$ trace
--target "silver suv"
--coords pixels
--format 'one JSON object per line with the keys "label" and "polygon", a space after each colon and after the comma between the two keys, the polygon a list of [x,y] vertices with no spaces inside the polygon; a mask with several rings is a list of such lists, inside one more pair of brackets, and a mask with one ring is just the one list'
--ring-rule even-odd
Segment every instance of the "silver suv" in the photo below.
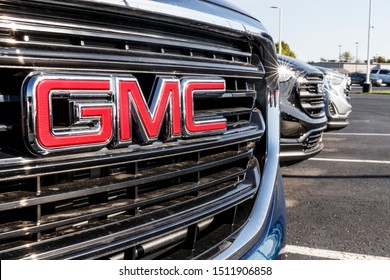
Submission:
{"label": "silver suv", "polygon": [[327,126],[327,130],[341,129],[349,125],[348,119],[351,112],[352,108],[350,101],[348,86],[347,87],[348,82],[344,75],[340,73],[327,68],[317,67],[319,69],[323,72],[325,76],[324,81],[324,89],[326,101],[326,113],[328,120]]}
{"label": "silver suv", "polygon": [[382,83],[386,84],[388,87],[390,84],[390,69],[372,69],[370,75],[371,80],[374,79],[378,79],[382,80]]}

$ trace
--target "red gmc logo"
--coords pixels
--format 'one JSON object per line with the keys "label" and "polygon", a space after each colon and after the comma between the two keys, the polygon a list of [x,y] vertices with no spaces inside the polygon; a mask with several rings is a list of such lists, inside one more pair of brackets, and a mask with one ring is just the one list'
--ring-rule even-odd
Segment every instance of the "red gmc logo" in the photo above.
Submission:
{"label": "red gmc logo", "polygon": [[194,96],[201,94],[223,94],[225,90],[225,80],[218,78],[187,78],[179,79],[175,77],[161,76],[156,77],[155,83],[147,101],[136,78],[132,76],[128,77],[112,76],[86,76],[34,73],[27,78],[23,85],[25,121],[25,134],[29,148],[34,152],[40,154],[47,154],[61,151],[95,149],[108,146],[112,147],[127,146],[133,143],[133,133],[137,133],[137,139],[141,139],[141,144],[154,142],[162,137],[166,141],[178,138],[217,134],[223,133],[227,129],[226,119],[222,117],[215,117],[208,119],[197,120],[194,110]]}

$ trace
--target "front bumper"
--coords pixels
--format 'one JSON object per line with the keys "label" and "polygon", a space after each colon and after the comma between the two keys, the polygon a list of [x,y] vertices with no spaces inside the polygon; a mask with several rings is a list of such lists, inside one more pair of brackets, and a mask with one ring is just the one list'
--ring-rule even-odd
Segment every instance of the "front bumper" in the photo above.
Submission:
{"label": "front bumper", "polygon": [[329,130],[340,129],[345,127],[349,125],[349,116],[352,111],[352,106],[350,102],[350,97],[346,96],[345,93],[336,93],[332,90],[326,89],[326,113],[328,120],[328,124],[327,129]]}
{"label": "front bumper", "polygon": [[[299,139],[281,139],[281,150],[280,155],[281,161],[281,165],[284,166],[302,161],[312,157],[320,153],[324,146],[322,142],[322,136],[323,132],[326,127],[318,129],[310,131]],[[305,147],[308,145],[312,145],[314,146],[307,149]]]}
{"label": "front bumper", "polygon": [[349,115],[350,115],[352,111],[352,107],[348,100],[346,99],[338,98],[341,99],[336,102],[332,101],[334,100],[330,100],[327,102],[326,113],[327,111],[328,123],[327,128],[328,130],[341,129],[349,125]]}
{"label": "front bumper", "polygon": [[311,118],[295,107],[281,102],[281,128],[280,151],[280,161],[282,166],[292,164],[312,157],[321,152],[323,148],[322,135],[327,126],[327,120],[326,116],[319,118]]}

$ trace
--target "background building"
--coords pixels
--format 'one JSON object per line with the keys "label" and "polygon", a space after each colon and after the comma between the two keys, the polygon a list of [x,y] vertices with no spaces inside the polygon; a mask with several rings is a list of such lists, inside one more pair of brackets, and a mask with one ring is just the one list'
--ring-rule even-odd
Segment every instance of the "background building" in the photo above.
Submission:
{"label": "background building", "polygon": [[[367,64],[365,63],[341,62],[314,62],[316,63],[312,63],[312,65],[317,66],[324,67],[336,70],[337,71],[343,73],[354,73],[352,72],[366,73],[366,70]],[[381,68],[390,69],[390,63],[373,63],[371,64],[370,65],[370,69],[377,68]]]}

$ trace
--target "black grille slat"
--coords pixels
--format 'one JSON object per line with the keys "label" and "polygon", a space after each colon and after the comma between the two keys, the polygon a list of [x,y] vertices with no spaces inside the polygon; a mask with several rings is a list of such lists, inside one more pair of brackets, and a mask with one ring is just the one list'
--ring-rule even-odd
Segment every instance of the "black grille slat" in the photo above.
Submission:
{"label": "black grille slat", "polygon": [[[236,91],[220,94],[213,93],[205,95],[199,94],[195,94],[194,106],[195,112],[194,120],[198,121],[207,120],[215,118],[223,117],[227,119],[227,124],[228,128],[238,127],[248,125],[250,121],[250,117],[255,105],[256,95],[255,91],[245,91]],[[250,87],[254,85],[248,82],[245,86]]]}
{"label": "black grille slat", "polygon": [[[26,197],[23,198],[23,203],[21,203],[19,199],[7,201],[7,195],[3,194],[3,201],[0,205],[0,211],[37,205],[41,203],[47,203],[59,200],[69,199],[82,196],[94,194],[101,192],[113,191],[124,187],[123,184],[128,185],[131,179],[131,186],[140,184],[144,184],[155,181],[185,175],[191,172],[195,172],[209,168],[214,165],[226,164],[242,158],[248,157],[251,153],[250,151],[242,154],[234,155],[237,152],[231,152],[225,159],[221,159],[219,161],[204,161],[204,164],[193,163],[191,167],[191,162],[178,164],[181,168],[176,171],[174,165],[169,168],[172,170],[167,170],[166,167],[160,167],[160,170],[154,169],[142,172],[145,173],[139,176],[142,178],[135,178],[132,174],[120,175],[125,178],[117,179],[106,178],[107,183],[96,183],[92,180],[88,180],[87,183],[90,187],[85,187],[85,182],[80,182],[70,189],[69,187],[63,188],[59,185],[54,186],[57,191],[50,190],[51,187],[43,188],[39,196],[35,196],[30,198]],[[23,194],[25,192],[15,193],[8,195],[14,197]],[[160,173],[162,169],[166,171],[161,175],[154,175]]]}
{"label": "black grille slat", "polygon": [[215,109],[211,110],[197,111],[195,117],[195,119],[199,120],[204,119],[209,119],[211,115],[212,116],[214,115],[221,116],[227,116],[236,115],[249,114],[253,111],[252,110],[247,108],[239,108],[235,107],[237,108],[231,108]]}
{"label": "black grille slat", "polygon": [[[193,59],[199,59],[214,58],[212,59],[223,61],[223,56],[203,55],[194,55],[194,52],[180,51],[181,49],[185,50],[192,49],[208,52],[211,54],[218,53],[231,55],[229,60],[234,61],[231,57],[235,56],[243,58],[240,60],[235,60],[237,64],[248,61],[246,58],[250,58],[250,54],[225,48],[227,46],[221,46],[209,45],[206,49],[205,45],[199,45],[195,42],[184,42],[176,41],[178,38],[164,39],[155,39],[144,36],[132,37],[124,36],[118,37],[103,34],[97,32],[90,37],[93,38],[101,38],[101,42],[98,41],[95,43],[82,40],[82,46],[72,43],[72,36],[69,32],[62,37],[49,36],[53,34],[48,34],[45,41],[31,41],[29,42],[19,41],[11,37],[8,39],[0,39],[0,44],[4,46],[15,45],[24,50],[33,54],[36,48],[35,54],[44,54],[37,51],[40,50],[49,50],[55,47],[58,53],[62,52],[71,51],[82,53],[100,52],[103,53],[114,53],[126,55],[133,54],[149,54],[149,56],[163,55],[165,54],[173,56],[187,56]],[[155,45],[155,47],[142,48],[123,43],[123,42],[133,41],[134,44],[146,43]],[[179,51],[170,50],[160,46],[174,46]],[[30,32],[25,32],[30,35],[29,40],[37,39]],[[43,37],[39,33],[36,37]],[[106,41],[104,46],[105,39]]]}
{"label": "black grille slat", "polygon": [[[226,137],[220,138],[209,137],[204,141],[198,141],[195,143],[189,139],[188,144],[184,141],[178,144],[172,143],[169,150],[163,149],[157,149],[153,146],[135,147],[131,150],[131,154],[128,150],[113,150],[109,152],[95,153],[90,153],[77,155],[63,156],[58,158],[54,161],[49,158],[27,159],[19,157],[15,157],[9,154],[0,152],[1,163],[0,164],[0,182],[4,180],[22,180],[40,175],[55,174],[64,171],[73,171],[87,168],[92,164],[97,167],[115,166],[122,163],[138,161],[144,158],[151,157],[155,155],[162,157],[169,155],[176,155],[191,151],[198,151],[204,149],[208,149],[216,146],[215,141],[219,140],[221,145],[225,144],[238,143],[242,141],[257,141],[264,131],[264,127],[260,127],[255,123],[247,124],[247,126],[231,129]],[[245,131],[248,133],[240,135],[241,131]]]}
{"label": "black grille slat", "polygon": [[[125,211],[139,207],[146,207],[160,201],[166,201],[170,200],[171,204],[174,197],[181,197],[186,194],[196,193],[213,185],[218,185],[225,184],[233,179],[244,174],[244,169],[232,168],[223,172],[210,179],[206,177],[201,179],[199,182],[180,184],[175,187],[169,187],[170,195],[163,191],[158,191],[151,194],[145,194],[136,201],[127,199],[123,199],[103,204],[89,206],[84,209],[77,209],[77,211],[60,212],[59,214],[53,214],[42,217],[40,224],[36,226],[33,222],[25,221],[19,221],[7,224],[3,224],[0,230],[0,240],[7,238],[13,238],[18,236],[22,236],[48,230],[67,225],[71,225],[92,219]],[[238,180],[233,181],[236,185]],[[233,184],[230,182],[229,185]]]}
{"label": "black grille slat", "polygon": [[[157,230],[158,226],[163,226],[164,218],[170,216],[167,209],[163,211],[153,211],[147,215],[141,215],[135,220],[132,218],[123,219],[123,217],[118,217],[112,220],[110,224],[105,224],[101,222],[89,228],[69,234],[64,237],[54,235],[49,239],[31,246],[27,249],[22,245],[13,248],[9,250],[13,256],[26,258],[32,257],[29,253],[33,249],[40,251],[47,246],[54,246],[60,248],[66,248],[68,253],[80,251],[80,249],[85,249],[91,246],[100,239],[105,239],[107,231],[127,236],[127,242],[131,244],[120,244],[122,248],[134,244],[135,240],[140,237],[145,229],[150,228]],[[221,203],[233,205],[244,198],[247,199],[254,195],[255,191],[250,184],[243,184],[238,188],[219,196],[217,192],[218,201],[208,205],[209,211],[203,211],[206,209],[199,209],[195,212],[191,210],[192,216],[184,213],[181,217],[177,217],[178,220],[192,220],[197,219],[206,214],[216,214],[214,207]],[[54,251],[40,254],[38,258],[60,258],[65,256],[58,255],[58,251]],[[186,208],[185,205],[177,204],[170,208],[170,211],[179,212],[172,208]],[[203,197],[196,200],[203,200],[199,205],[207,205],[207,197]],[[107,244],[100,247],[107,247],[112,251],[115,244]],[[141,224],[150,224],[146,227],[135,227],[133,226]],[[6,249],[1,256],[7,258],[8,254]],[[59,237],[63,243],[59,244],[57,240]],[[78,245],[74,246],[69,244],[74,244],[77,239]],[[251,189],[253,191],[245,191]],[[95,237],[93,240],[91,236]],[[78,257],[76,255],[71,257]]]}
{"label": "black grille slat", "polygon": [[[4,38],[10,37],[7,39],[2,39],[0,42],[11,44],[18,43],[28,48],[35,46],[40,46],[47,47],[54,46],[58,48],[76,47],[93,48],[93,46],[102,51],[113,49],[127,49],[125,45],[118,45],[118,42],[125,42],[129,47],[133,44],[139,48],[152,50],[154,46],[159,46],[153,50],[161,51],[160,46],[169,46],[173,49],[179,50],[180,48],[192,50],[192,57],[197,51],[209,51],[222,54],[246,57],[251,57],[248,53],[223,43],[222,41],[213,43],[203,42],[200,44],[198,40],[189,38],[178,37],[171,33],[146,33],[145,30],[134,31],[127,29],[123,29],[123,26],[118,26],[118,29],[108,28],[102,25],[100,29],[95,25],[89,25],[83,22],[73,22],[70,24],[59,19],[55,21],[36,21],[33,19],[28,20],[14,17],[14,23],[10,24],[0,20],[0,31]],[[16,29],[19,36],[14,36],[15,32]],[[169,52],[169,49],[164,48],[164,52]],[[77,29],[77,35],[73,30]]]}
{"label": "black grille slat", "polygon": [[[205,63],[205,67],[217,69],[225,69],[226,73],[230,72],[235,75],[244,75],[258,78],[259,69],[249,63],[251,59],[251,49],[248,45],[244,48],[225,43],[222,39],[213,42],[202,40],[190,34],[194,31],[187,30],[180,35],[166,31],[172,28],[162,28],[161,23],[152,29],[146,30],[139,26],[134,30],[134,24],[132,29],[127,28],[125,21],[119,21],[114,29],[115,21],[106,19],[110,22],[110,27],[102,23],[104,16],[101,21],[92,23],[85,20],[75,19],[70,22],[62,18],[44,21],[35,19],[35,15],[27,14],[20,17],[15,17],[12,25],[6,21],[0,20],[0,29],[4,35],[10,34],[9,38],[0,38],[0,50],[7,53],[4,63],[17,64],[23,66],[46,67],[50,66],[65,69],[77,60],[79,67],[92,68],[96,71],[110,67],[106,64],[115,65],[122,70],[126,65],[137,64],[145,70],[152,64],[158,64],[160,60],[168,59],[172,60],[164,65],[174,65],[183,72],[190,73],[191,67],[200,67],[197,63]],[[16,34],[13,30],[18,30]],[[159,71],[164,71],[162,67]],[[20,60],[23,55],[23,61]]]}
{"label": "black grille slat", "polygon": [[[190,172],[198,172],[204,170],[209,170],[213,165],[221,166],[221,163],[225,164],[228,169],[225,171],[217,173],[210,177],[201,177],[199,182],[180,184],[176,187],[170,186],[168,196],[165,190],[154,191],[154,194],[144,193],[136,199],[124,200],[123,199],[96,205],[90,206],[85,209],[77,208],[73,211],[65,210],[58,213],[60,214],[43,215],[40,219],[39,225],[34,225],[34,221],[20,221],[3,224],[0,233],[0,239],[15,238],[19,236],[23,236],[37,234],[43,231],[54,230],[68,230],[74,227],[74,224],[81,223],[85,223],[90,224],[89,219],[97,219],[123,211],[127,211],[138,208],[147,207],[147,205],[160,205],[157,209],[165,208],[161,201],[169,201],[169,204],[175,204],[174,197],[180,197],[186,194],[201,192],[205,189],[213,185],[218,186],[223,189],[224,184],[231,186],[235,185],[239,182],[238,178],[245,174],[245,168],[229,168],[228,166],[235,161],[247,158],[251,154],[251,150],[241,153],[235,152],[225,152],[220,155],[212,154],[208,156],[208,153],[201,157],[199,163],[188,163],[187,168],[176,170],[173,164],[170,168],[172,173],[180,172],[180,174],[173,174],[172,177],[182,176]],[[71,192],[69,188],[63,189],[60,185],[56,185],[54,189],[63,190],[62,192],[51,196],[47,192],[51,187],[42,187],[40,195],[32,198],[24,197],[22,206],[19,200],[6,202],[6,194],[3,193],[4,202],[1,206],[3,210],[14,208],[18,205],[23,208],[29,207],[30,208],[36,205],[43,207],[42,205],[72,197],[76,200],[79,196],[81,201],[88,195],[97,195],[102,192],[106,192],[125,187],[128,188],[136,184],[141,190],[143,185],[139,185],[139,180],[146,184],[149,180],[139,178],[135,180],[133,175],[129,174],[120,174],[126,186],[119,185],[108,188],[96,185],[91,188],[89,194],[82,182],[93,185],[93,180],[78,181],[76,176],[75,184],[82,192]],[[151,176],[150,182],[159,180],[158,176],[159,170],[152,166],[153,170],[142,169],[143,176]],[[165,172],[163,177],[170,178],[169,172]],[[133,179],[130,185],[128,179]],[[64,218],[56,221],[52,219],[58,219],[62,217]],[[19,193],[15,192],[12,196],[13,197]],[[185,202],[188,199],[182,198]],[[44,233],[41,237],[45,238]],[[184,167],[183,163],[179,163]],[[145,210],[141,213],[144,214]]]}

